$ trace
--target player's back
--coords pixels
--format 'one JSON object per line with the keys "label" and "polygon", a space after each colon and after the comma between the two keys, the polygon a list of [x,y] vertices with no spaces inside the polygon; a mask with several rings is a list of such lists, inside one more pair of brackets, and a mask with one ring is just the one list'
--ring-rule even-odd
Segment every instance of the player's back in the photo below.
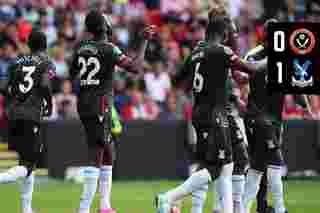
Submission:
{"label": "player's back", "polygon": [[78,105],[78,109],[80,116],[91,116],[101,114],[101,108],[105,103],[104,102],[108,100],[105,97],[106,95],[111,96],[112,90],[112,79],[114,68],[116,62],[115,57],[116,53],[114,53],[115,47],[110,43],[103,41],[85,40],[81,41],[75,50],[71,74],[73,78],[77,77],[80,81],[80,91]]}
{"label": "player's back", "polygon": [[13,99],[12,102],[12,107],[10,107],[10,119],[14,120],[19,119],[27,120],[40,121],[41,115],[41,111],[43,106],[43,102],[42,87],[45,81],[46,85],[50,74],[50,71],[54,71],[54,66],[47,55],[43,53],[36,54],[24,55],[17,57],[16,62],[9,67],[9,87]]}
{"label": "player's back", "polygon": [[230,92],[228,88],[229,84],[229,73],[231,62],[232,51],[221,45],[213,45],[208,44],[208,45],[198,48],[193,51],[191,58],[191,66],[194,71],[193,92],[194,90],[195,106],[194,104],[195,113],[200,113],[206,117],[210,118],[211,113],[214,108],[219,108],[224,109],[228,103]]}

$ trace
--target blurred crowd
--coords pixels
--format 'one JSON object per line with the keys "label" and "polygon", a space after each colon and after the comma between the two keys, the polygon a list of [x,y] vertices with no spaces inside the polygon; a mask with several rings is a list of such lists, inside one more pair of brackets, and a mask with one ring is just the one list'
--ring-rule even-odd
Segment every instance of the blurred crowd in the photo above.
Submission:
{"label": "blurred crowd", "polygon": [[[113,41],[127,54],[134,56],[140,43],[140,32],[145,25],[153,24],[159,27],[159,35],[157,39],[151,42],[148,48],[144,67],[145,73],[142,79],[137,79],[122,72],[115,73],[114,80],[115,105],[123,120],[154,120],[158,119],[165,120],[190,119],[192,111],[191,99],[189,95],[175,88],[175,84],[172,80],[195,44],[204,37],[206,22],[206,15],[209,8],[213,6],[217,0],[85,0],[0,0],[0,77],[7,71],[7,67],[18,54],[27,52],[26,44],[27,36],[33,28],[39,28],[47,35],[49,52],[56,66],[56,71],[58,79],[53,82],[54,96],[54,113],[50,119],[74,119],[78,117],[76,108],[77,104],[76,92],[80,89],[69,80],[69,64],[74,44],[84,36],[84,18],[90,8],[98,8],[110,15],[114,29],[114,36]],[[266,18],[275,17],[284,21],[320,21],[320,3],[314,0],[310,1],[304,0],[231,0],[225,3],[240,28],[240,54],[244,55],[249,49],[254,47],[260,42],[262,35],[262,25]],[[314,116],[307,113],[303,99],[298,96],[287,96],[283,113],[284,119],[320,118],[320,100],[318,96],[313,96],[309,99]],[[0,96],[0,128],[6,123],[5,102]],[[240,95],[243,103],[246,103],[249,87],[245,82],[240,88]]]}

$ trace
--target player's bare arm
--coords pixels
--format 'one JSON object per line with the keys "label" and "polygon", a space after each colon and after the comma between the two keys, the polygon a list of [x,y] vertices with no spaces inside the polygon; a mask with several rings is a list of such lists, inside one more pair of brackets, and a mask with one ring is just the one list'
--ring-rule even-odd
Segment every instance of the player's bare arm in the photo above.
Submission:
{"label": "player's bare arm", "polygon": [[236,67],[242,72],[246,73],[250,75],[253,75],[258,72],[265,72],[267,69],[267,64],[268,62],[267,57],[261,60],[257,61],[251,62],[244,60],[239,57],[234,55],[232,58],[233,66]]}
{"label": "player's bare arm", "polygon": [[141,47],[138,52],[137,56],[134,58],[132,58],[123,54],[120,56],[118,61],[117,65],[122,68],[129,72],[137,74],[141,72],[140,71],[143,66],[144,59],[145,57],[145,53],[148,45],[148,41],[154,38],[156,34],[156,30],[155,26],[148,26],[150,27],[146,27],[143,32],[143,37],[144,39]]}

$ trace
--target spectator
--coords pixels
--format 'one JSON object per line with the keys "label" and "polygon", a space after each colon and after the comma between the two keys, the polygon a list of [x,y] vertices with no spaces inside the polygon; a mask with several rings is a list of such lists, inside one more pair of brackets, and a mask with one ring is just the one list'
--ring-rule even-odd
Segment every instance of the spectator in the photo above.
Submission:
{"label": "spectator", "polygon": [[171,88],[171,81],[169,75],[165,72],[164,65],[162,62],[158,62],[152,65],[152,67],[153,71],[145,74],[144,79],[146,86],[147,93],[153,101],[154,101],[162,105],[164,103]]}
{"label": "spectator", "polygon": [[[0,76],[8,74],[7,66],[16,55],[28,52],[25,43],[29,34],[34,27],[38,27],[45,32],[48,38],[48,44],[56,65],[58,78],[54,83],[55,92],[60,90],[60,82],[69,76],[67,62],[70,58],[75,42],[86,36],[84,25],[84,20],[89,8],[96,8],[110,15],[113,24],[114,34],[114,41],[132,56],[136,55],[137,50],[141,41],[139,32],[145,25],[154,24],[159,27],[159,37],[149,44],[146,59],[147,63],[152,64],[151,72],[146,73],[143,79],[146,85],[146,93],[137,92],[130,84],[127,76],[119,76],[114,80],[115,96],[115,104],[120,112],[129,112],[129,119],[140,118],[153,119],[158,117],[160,105],[164,112],[176,112],[175,116],[184,119],[189,118],[191,114],[190,98],[185,93],[172,91],[170,77],[174,76],[196,43],[204,38],[207,15],[207,10],[218,2],[223,2],[229,9],[231,15],[240,26],[239,37],[241,54],[245,54],[249,48],[256,46],[261,37],[261,17],[277,17],[287,21],[289,14],[291,20],[299,20],[303,18],[310,22],[318,22],[320,16],[319,1],[293,0],[282,1],[260,0],[174,0],[89,0],[11,0],[0,2]],[[295,100],[291,101],[289,96],[283,115],[292,118],[302,118],[304,113],[300,106],[296,104]],[[245,82],[240,85],[241,103],[241,110],[245,110],[249,88]],[[149,112],[144,116],[135,116],[138,104]],[[312,99],[313,109],[317,112],[317,101]],[[131,99],[141,99],[139,104]]]}
{"label": "spectator", "polygon": [[161,13],[165,15],[173,14],[174,15],[180,15],[184,12],[188,10],[189,7],[190,9],[190,0],[181,0],[177,1],[167,0],[162,0],[160,5],[161,7]]}
{"label": "spectator", "polygon": [[131,102],[131,98],[133,87],[133,83],[130,81],[126,82],[126,78],[123,76],[121,76],[119,72],[117,73],[115,73],[114,78],[113,85],[115,97],[114,103],[115,101],[115,106],[118,112]]}
{"label": "spectator", "polygon": [[192,107],[190,102],[183,100],[184,98],[183,96],[179,96],[179,98],[177,97],[177,93],[173,92],[168,95],[165,108],[164,109],[161,113],[160,115],[160,119],[165,120],[191,120],[192,114]]}
{"label": "spectator", "polygon": [[134,89],[132,92],[132,102],[126,105],[123,109],[121,113],[123,119],[128,121],[129,120],[155,120],[158,116],[160,111],[159,110],[156,104],[149,99],[148,100],[142,91],[138,89]]}
{"label": "spectator", "polygon": [[17,47],[14,41],[9,38],[6,36],[4,36],[2,41],[0,41],[0,72],[2,76],[3,76],[7,75],[9,66],[17,55]]}
{"label": "spectator", "polygon": [[56,68],[56,74],[58,78],[63,79],[67,78],[69,77],[68,66],[65,60],[65,49],[61,47],[56,47],[53,52],[53,63],[55,64]]}
{"label": "spectator", "polygon": [[312,95],[309,100],[310,100],[310,105],[312,113],[312,118],[318,120],[320,120],[320,103],[319,96]]}
{"label": "spectator", "polygon": [[49,16],[48,16],[46,11],[42,11],[40,15],[40,27],[41,31],[42,31],[46,34],[47,38],[48,47],[52,47],[52,46],[57,40],[57,29],[53,26],[54,25],[49,23]]}
{"label": "spectator", "polygon": [[78,4],[74,6],[75,11],[74,14],[75,20],[75,24],[74,26],[76,31],[78,35],[81,35],[84,30],[84,24],[85,18],[87,11],[88,5],[88,1],[84,0],[78,0]]}
{"label": "spectator", "polygon": [[119,45],[124,48],[128,48],[129,44],[130,37],[127,24],[128,23],[126,19],[127,19],[127,17],[123,15],[124,16],[120,16],[118,22],[119,20],[118,26],[119,24],[119,27],[115,29],[115,32],[119,42]]}
{"label": "spectator", "polygon": [[71,42],[76,40],[76,35],[77,37],[76,31],[74,27],[74,18],[72,13],[67,13],[64,18],[63,24],[61,29],[64,34],[64,38],[68,41],[72,41]]}
{"label": "spectator", "polygon": [[70,80],[64,80],[62,84],[62,92],[54,96],[53,99],[54,106],[53,113],[51,119],[68,119],[66,120],[74,119],[78,119],[77,106],[77,98],[72,92],[72,85]]}
{"label": "spectator", "polygon": [[297,105],[295,102],[294,96],[292,95],[286,95],[285,98],[284,103],[284,107],[282,115],[283,119],[287,120],[292,119],[301,119],[304,117],[305,113],[302,107]]}
{"label": "spectator", "polygon": [[312,22],[316,23],[320,21],[320,2],[318,1],[307,1],[306,8],[307,10],[305,14],[307,23],[308,22]]}
{"label": "spectator", "polygon": [[127,14],[127,10],[128,0],[113,0],[113,6],[112,10],[114,14],[121,15]]}
{"label": "spectator", "polygon": [[26,18],[24,19],[30,23],[35,24],[39,21],[40,17],[39,14],[32,5],[31,3],[28,3],[25,7],[23,11],[23,17]]}

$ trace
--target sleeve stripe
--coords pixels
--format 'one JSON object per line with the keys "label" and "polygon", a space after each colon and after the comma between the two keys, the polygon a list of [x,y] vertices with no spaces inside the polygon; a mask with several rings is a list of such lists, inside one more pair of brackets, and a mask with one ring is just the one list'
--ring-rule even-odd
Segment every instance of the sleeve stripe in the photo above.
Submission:
{"label": "sleeve stripe", "polygon": [[244,59],[247,60],[248,60],[249,57],[259,52],[260,50],[261,52],[264,48],[264,46],[262,45],[258,45],[258,46],[248,51],[249,52],[245,55]]}

